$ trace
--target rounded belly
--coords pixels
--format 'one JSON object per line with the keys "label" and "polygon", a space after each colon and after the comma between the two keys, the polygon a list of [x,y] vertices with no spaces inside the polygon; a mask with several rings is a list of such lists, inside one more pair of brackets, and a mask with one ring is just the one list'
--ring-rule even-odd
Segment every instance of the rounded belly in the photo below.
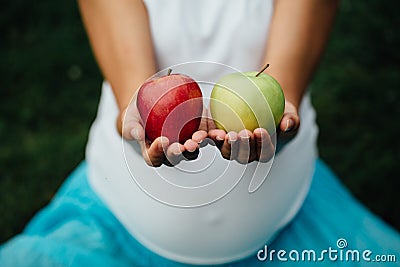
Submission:
{"label": "rounded belly", "polygon": [[274,236],[279,229],[286,224],[295,213],[303,201],[312,177],[313,156],[309,153],[299,164],[287,169],[283,164],[287,161],[278,157],[273,161],[261,164],[257,162],[245,165],[223,159],[215,147],[209,146],[201,148],[200,158],[190,164],[183,162],[174,167],[151,168],[138,163],[140,155],[134,152],[126,157],[133,160],[127,163],[131,177],[135,182],[131,188],[131,216],[128,227],[134,236],[146,246],[161,255],[171,259],[190,263],[213,264],[236,260],[254,253]]}

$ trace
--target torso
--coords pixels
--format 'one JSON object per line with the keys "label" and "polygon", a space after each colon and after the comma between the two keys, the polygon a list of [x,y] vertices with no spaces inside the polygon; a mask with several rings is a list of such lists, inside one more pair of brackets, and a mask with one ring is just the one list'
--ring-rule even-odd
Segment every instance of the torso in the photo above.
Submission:
{"label": "torso", "polygon": [[[153,168],[147,166],[141,157],[136,144],[123,142],[114,127],[118,110],[110,86],[105,82],[97,117],[92,127],[87,148],[87,159],[89,166],[89,179],[93,188],[132,235],[147,247],[167,258],[190,263],[221,263],[239,259],[252,254],[271,239],[297,212],[307,194],[313,171],[313,166],[316,155],[316,139],[317,131],[314,113],[307,96],[303,100],[301,108],[302,125],[297,137],[276,156],[271,167],[272,162],[260,166],[256,163],[242,165],[222,159],[215,147],[209,146],[201,148],[201,157],[193,162],[183,162],[174,168],[169,167]],[[184,62],[200,60],[204,62],[186,64],[173,67],[175,72],[185,72],[199,81],[205,97],[209,95],[212,85],[223,73],[235,71],[223,63],[241,71],[255,70],[261,66],[272,8],[272,1],[222,0],[197,1],[185,0],[163,1],[147,0],[146,4],[149,12],[151,27],[158,65],[160,69]],[[262,179],[271,166],[268,177],[255,192],[249,192],[249,184]]]}

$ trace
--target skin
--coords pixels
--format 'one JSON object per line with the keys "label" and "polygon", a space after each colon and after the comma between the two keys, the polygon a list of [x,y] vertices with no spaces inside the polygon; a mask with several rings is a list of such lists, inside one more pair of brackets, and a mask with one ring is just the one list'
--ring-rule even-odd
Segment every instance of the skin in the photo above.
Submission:
{"label": "skin", "polygon": [[[278,143],[288,143],[296,134],[300,125],[300,118],[298,114],[299,105],[306,89],[319,62],[329,36],[338,5],[338,0],[301,0],[297,1],[285,0],[276,0],[265,55],[265,62],[270,64],[269,68],[264,71],[274,77],[281,84],[286,100],[284,115],[278,129]],[[227,134],[220,130],[210,130],[209,136],[215,140],[220,139],[224,140],[221,151],[224,158],[228,158],[232,148],[229,143],[229,138],[239,141],[239,151],[234,159],[245,164],[247,155],[250,154],[249,161],[259,158],[263,162],[266,156],[270,156],[271,152],[265,150],[272,149],[269,145],[260,150],[260,144],[268,143],[268,137],[265,129],[257,129],[252,133],[245,130],[238,133],[231,133]]]}
{"label": "skin", "polygon": [[[256,129],[252,132],[245,130],[227,133],[217,129],[210,118],[207,108],[203,112],[203,118],[199,130],[193,134],[192,139],[187,140],[184,144],[171,143],[164,137],[158,138],[151,143],[145,138],[144,130],[135,103],[135,92],[146,79],[157,72],[147,12],[143,2],[139,0],[122,0],[118,1],[98,0],[78,0],[83,21],[96,59],[105,79],[111,84],[120,112],[116,122],[116,129],[125,139],[138,141],[141,147],[143,157],[147,164],[157,167],[163,164],[174,165],[196,153],[201,143],[208,137],[214,141],[224,158],[235,160],[244,164],[255,160],[268,161],[273,155],[275,150],[270,137],[265,129]],[[278,127],[278,142],[287,143],[295,136],[300,125],[298,107],[320,59],[327,41],[335,16],[338,0],[276,0],[267,43],[264,62],[271,65],[265,72],[276,78],[283,88],[286,99],[286,105],[284,115]]]}

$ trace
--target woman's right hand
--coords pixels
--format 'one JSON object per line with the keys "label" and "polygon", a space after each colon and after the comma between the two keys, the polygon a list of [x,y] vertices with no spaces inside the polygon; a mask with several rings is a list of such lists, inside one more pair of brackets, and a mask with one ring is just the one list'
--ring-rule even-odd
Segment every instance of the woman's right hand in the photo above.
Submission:
{"label": "woman's right hand", "polygon": [[158,167],[164,164],[169,166],[178,164],[181,160],[191,160],[196,158],[198,153],[199,145],[207,136],[207,130],[206,123],[203,119],[198,130],[193,134],[191,139],[187,140],[183,145],[177,142],[170,144],[168,138],[162,136],[157,138],[152,142],[146,138],[142,120],[139,113],[136,103],[136,101],[132,101],[130,105],[121,111],[117,120],[117,129],[122,137],[128,140],[135,140],[140,144],[142,155],[145,161],[149,166]]}

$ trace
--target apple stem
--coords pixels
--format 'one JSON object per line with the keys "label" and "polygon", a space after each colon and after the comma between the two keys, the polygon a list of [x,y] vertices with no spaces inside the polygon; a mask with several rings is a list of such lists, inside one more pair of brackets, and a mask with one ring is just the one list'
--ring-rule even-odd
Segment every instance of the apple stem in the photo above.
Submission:
{"label": "apple stem", "polygon": [[269,67],[269,64],[265,64],[267,65],[261,69],[255,76],[256,77],[257,77],[264,71]]}
{"label": "apple stem", "polygon": [[172,72],[172,69],[168,69],[167,74],[168,77]]}

